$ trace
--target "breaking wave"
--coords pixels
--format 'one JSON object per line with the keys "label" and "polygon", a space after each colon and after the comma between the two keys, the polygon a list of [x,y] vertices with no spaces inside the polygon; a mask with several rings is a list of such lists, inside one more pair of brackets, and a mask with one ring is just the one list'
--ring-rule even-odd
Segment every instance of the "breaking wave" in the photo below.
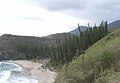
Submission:
{"label": "breaking wave", "polygon": [[29,77],[24,74],[23,73],[22,67],[16,64],[7,62],[0,62],[0,83],[38,83],[38,81]]}

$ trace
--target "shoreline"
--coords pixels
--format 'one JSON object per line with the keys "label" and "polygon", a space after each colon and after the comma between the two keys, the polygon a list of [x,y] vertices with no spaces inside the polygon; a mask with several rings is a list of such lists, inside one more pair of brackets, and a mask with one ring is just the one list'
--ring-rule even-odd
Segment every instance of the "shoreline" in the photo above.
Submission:
{"label": "shoreline", "polygon": [[43,69],[42,66],[43,64],[42,63],[34,62],[26,60],[14,60],[16,61],[11,60],[11,61],[8,62],[14,63],[21,66],[23,70],[24,73],[29,76],[33,79],[39,80],[38,81],[38,83],[53,83],[55,80],[56,76],[56,72],[52,71],[51,71],[48,69]]}

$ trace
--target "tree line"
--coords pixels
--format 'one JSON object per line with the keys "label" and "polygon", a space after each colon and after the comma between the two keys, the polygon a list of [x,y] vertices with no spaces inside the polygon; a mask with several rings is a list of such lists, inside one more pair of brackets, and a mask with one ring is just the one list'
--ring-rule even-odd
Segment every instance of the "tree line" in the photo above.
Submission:
{"label": "tree line", "polygon": [[107,21],[102,21],[99,26],[96,26],[96,25],[92,27],[88,26],[88,27],[85,31],[81,31],[79,24],[78,23],[79,35],[69,35],[68,39],[66,35],[65,40],[65,42],[61,43],[60,40],[56,40],[56,41],[55,45],[53,45],[49,46],[44,44],[42,45],[38,45],[30,43],[22,43],[17,45],[15,50],[16,50],[17,53],[25,53],[26,57],[26,59],[35,59],[48,58],[50,59],[50,63],[52,66],[56,66],[60,64],[62,65],[71,61],[72,61],[73,58],[79,56],[82,52],[83,54],[85,49],[86,49],[102,38],[106,35],[107,35],[108,32]]}
{"label": "tree line", "polygon": [[88,26],[88,27],[85,31],[81,31],[79,24],[78,23],[79,35],[69,35],[69,39],[66,38],[66,41],[64,43],[60,43],[60,40],[58,40],[56,41],[57,45],[55,49],[54,47],[52,53],[51,57],[51,61],[52,65],[64,64],[69,62],[72,61],[73,58],[79,56],[82,52],[83,54],[85,49],[86,49],[102,38],[106,35],[107,35],[108,32],[107,21],[103,22],[105,21],[102,21],[99,26],[96,26],[96,25],[92,27]]}

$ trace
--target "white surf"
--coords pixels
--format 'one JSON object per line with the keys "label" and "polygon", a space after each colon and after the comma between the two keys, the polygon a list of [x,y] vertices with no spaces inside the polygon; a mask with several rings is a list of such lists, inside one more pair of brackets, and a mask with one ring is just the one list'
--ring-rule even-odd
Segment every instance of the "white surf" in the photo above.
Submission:
{"label": "white surf", "polygon": [[28,77],[21,73],[23,72],[22,67],[13,63],[5,62],[0,62],[0,83],[38,83],[38,81],[29,77]]}

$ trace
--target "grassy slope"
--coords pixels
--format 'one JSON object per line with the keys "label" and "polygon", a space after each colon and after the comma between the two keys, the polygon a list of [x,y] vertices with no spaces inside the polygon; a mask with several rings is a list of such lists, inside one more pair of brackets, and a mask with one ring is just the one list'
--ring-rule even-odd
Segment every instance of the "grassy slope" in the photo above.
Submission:
{"label": "grassy slope", "polygon": [[[60,71],[56,80],[56,83],[94,83],[92,82],[97,83],[112,83],[119,82],[120,80],[120,71],[119,73],[120,65],[120,29],[118,29],[112,33],[108,35],[104,38],[99,41],[92,46],[86,50],[85,54],[80,55],[79,57],[75,59],[70,63],[64,66]],[[104,69],[103,71],[103,68],[101,66],[102,61],[101,60],[104,55],[104,54],[106,50],[110,52],[111,54],[112,52],[113,57],[111,58],[114,58],[110,64],[110,68]],[[108,58],[107,62],[109,60]]]}

